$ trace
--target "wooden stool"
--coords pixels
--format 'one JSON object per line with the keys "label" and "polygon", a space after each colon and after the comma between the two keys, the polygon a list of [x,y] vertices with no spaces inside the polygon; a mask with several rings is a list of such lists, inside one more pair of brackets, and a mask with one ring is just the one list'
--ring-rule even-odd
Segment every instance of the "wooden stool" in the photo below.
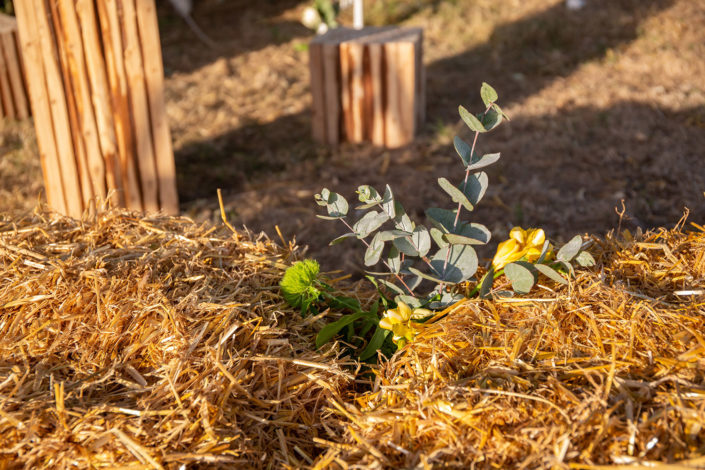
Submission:
{"label": "wooden stool", "polygon": [[359,142],[370,141],[376,145],[392,148],[404,146],[412,141],[416,131],[425,119],[425,82],[422,59],[422,30],[418,28],[368,27],[359,30],[337,28],[313,39],[309,47],[310,59],[311,89],[313,101],[312,132],[315,140],[336,146],[341,141]]}
{"label": "wooden stool", "polygon": [[22,61],[18,46],[17,31],[17,21],[11,16],[0,14],[0,116],[15,119],[26,119],[29,115],[29,109],[25,85]]}

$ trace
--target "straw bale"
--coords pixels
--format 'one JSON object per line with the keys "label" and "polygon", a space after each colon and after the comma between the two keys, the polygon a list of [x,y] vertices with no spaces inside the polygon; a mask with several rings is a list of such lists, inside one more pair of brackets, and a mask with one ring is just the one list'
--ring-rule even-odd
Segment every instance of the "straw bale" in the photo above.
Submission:
{"label": "straw bale", "polygon": [[545,282],[527,298],[496,298],[490,301],[466,300],[449,309],[448,315],[430,327],[378,369],[374,388],[340,410],[348,422],[343,444],[328,443],[328,452],[320,458],[318,468],[329,466],[359,468],[597,468],[601,465],[634,465],[652,468],[705,468],[705,229],[694,225],[695,231],[660,230],[626,241],[609,236],[606,240],[593,239],[592,251],[599,263],[593,270],[580,270],[568,287]]}
{"label": "straw bale", "polygon": [[78,221],[39,210],[20,220],[0,219],[0,468],[231,468],[235,467],[262,468],[302,467],[311,464],[323,448],[314,439],[334,440],[341,431],[339,418],[328,411],[330,399],[338,402],[353,376],[332,346],[316,352],[312,340],[321,323],[305,321],[282,302],[276,286],[292,254],[293,244],[281,249],[265,237],[192,223],[189,219],[158,216],[144,218],[125,211],[109,211],[89,220]]}

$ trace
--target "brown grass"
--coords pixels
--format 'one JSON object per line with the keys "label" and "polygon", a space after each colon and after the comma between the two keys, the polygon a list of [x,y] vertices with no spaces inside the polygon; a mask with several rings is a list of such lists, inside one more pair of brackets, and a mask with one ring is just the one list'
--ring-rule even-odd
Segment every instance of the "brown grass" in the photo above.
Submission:
{"label": "brown grass", "polygon": [[39,210],[26,218],[0,220],[0,468],[329,468],[472,468],[598,468],[602,465],[650,465],[654,468],[702,468],[705,459],[705,229],[658,231],[628,239],[592,239],[597,268],[580,271],[568,287],[545,282],[525,297],[465,301],[455,305],[408,346],[377,368],[374,384],[366,380],[355,364],[340,357],[334,344],[316,352],[312,338],[331,312],[304,319],[281,301],[276,285],[295,254],[293,243],[280,248],[265,237],[163,216],[142,218],[124,211],[110,211],[79,222]]}

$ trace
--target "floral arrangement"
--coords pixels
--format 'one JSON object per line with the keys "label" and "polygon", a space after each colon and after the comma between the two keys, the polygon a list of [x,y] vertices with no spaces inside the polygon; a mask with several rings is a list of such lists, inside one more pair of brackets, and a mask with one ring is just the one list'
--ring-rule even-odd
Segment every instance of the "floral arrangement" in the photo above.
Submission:
{"label": "floral arrangement", "polygon": [[[507,240],[500,243],[489,267],[480,279],[476,278],[479,262],[474,246],[488,244],[492,235],[483,224],[463,219],[463,212],[471,213],[482,199],[489,184],[488,174],[481,170],[499,161],[500,153],[477,154],[476,145],[480,135],[492,131],[508,118],[499,105],[497,91],[484,82],[479,92],[485,108],[475,115],[460,105],[459,116],[474,134],[471,144],[456,136],[454,146],[464,168],[463,177],[456,183],[441,177],[437,182],[453,203],[452,209],[430,208],[425,211],[429,225],[418,224],[409,217],[389,186],[381,193],[369,185],[358,186],[357,194],[360,205],[354,208],[363,214],[353,223],[349,222],[350,205],[345,197],[326,188],[315,196],[316,203],[328,212],[319,218],[341,222],[348,231],[331,242],[335,244],[355,238],[365,246],[364,263],[371,268],[382,264],[386,272],[370,271],[367,277],[376,287],[380,296],[369,310],[363,310],[357,300],[335,295],[331,286],[321,279],[318,264],[311,260],[298,263],[288,269],[280,285],[286,299],[305,314],[325,306],[345,309],[351,312],[320,330],[316,343],[320,346],[344,332],[346,341],[362,361],[370,359],[380,350],[386,354],[412,341],[420,328],[441,318],[436,312],[466,298],[474,297],[489,298],[493,295],[527,294],[542,275],[558,283],[566,284],[574,271],[573,265],[590,266],[596,262],[583,247],[582,236],[576,236],[556,252],[542,229],[513,227]],[[503,275],[510,281],[513,292],[492,292],[494,281]],[[380,304],[385,311],[379,316]]]}

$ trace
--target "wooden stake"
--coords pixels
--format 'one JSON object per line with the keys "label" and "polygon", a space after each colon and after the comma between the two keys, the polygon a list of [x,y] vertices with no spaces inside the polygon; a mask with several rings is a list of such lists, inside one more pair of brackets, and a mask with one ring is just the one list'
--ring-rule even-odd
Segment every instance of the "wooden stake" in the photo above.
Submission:
{"label": "wooden stake", "polygon": [[327,143],[331,145],[337,145],[340,141],[340,109],[339,98],[340,94],[338,77],[339,73],[339,68],[338,59],[339,53],[337,44],[322,44],[323,56],[323,69],[325,93],[326,97],[326,120],[325,118]]}
{"label": "wooden stake", "polygon": [[122,23],[124,30],[124,50],[125,64],[130,93],[131,115],[133,119],[137,158],[144,208],[147,211],[155,212],[159,210],[159,200],[157,175],[151,128],[149,120],[149,110],[142,55],[137,26],[137,20],[134,0],[122,0]]}
{"label": "wooden stake", "polygon": [[312,97],[312,135],[315,140],[322,142],[326,141],[325,108],[324,77],[322,48],[320,44],[311,43],[309,47],[309,60],[310,82]]}
{"label": "wooden stake", "polygon": [[179,205],[176,184],[176,172],[171,137],[167,120],[164,99],[164,74],[156,11],[154,1],[136,0],[138,25],[142,46],[142,56],[148,59],[145,64],[145,72],[157,167],[160,207],[166,212],[173,215],[179,213]]}
{"label": "wooden stake", "polygon": [[18,119],[26,119],[29,115],[29,110],[23,77],[23,72],[21,60],[17,48],[16,37],[14,32],[6,32],[1,35],[2,47],[8,69],[11,88],[13,93],[16,115]]}
{"label": "wooden stake", "polygon": [[17,118],[14,106],[9,78],[8,67],[6,63],[4,55],[0,52],[0,83],[1,97],[3,108],[3,115],[13,119]]}
{"label": "wooden stake", "polygon": [[46,80],[53,125],[59,159],[67,209],[67,214],[73,217],[81,217],[83,206],[74,151],[71,139],[71,132],[66,118],[68,114],[61,75],[57,58],[57,53],[52,38],[51,27],[48,21],[48,11],[44,0],[33,0],[32,4],[36,13],[37,29],[41,46],[42,57],[45,68]]}
{"label": "wooden stake", "polygon": [[370,116],[371,124],[371,134],[370,138],[373,144],[379,146],[384,146],[385,142],[384,97],[384,75],[383,62],[382,45],[378,43],[372,43],[368,46],[370,62],[370,73],[372,105]]}
{"label": "wooden stake", "polygon": [[110,86],[115,132],[118,148],[121,178],[123,182],[124,197],[127,208],[139,211],[143,210],[142,199],[137,172],[136,163],[133,157],[134,151],[134,140],[131,125],[127,79],[122,51],[122,29],[120,25],[116,0],[103,0],[97,2],[105,54],[106,66]]}
{"label": "wooden stake", "polygon": [[363,52],[363,44],[356,42],[350,42],[348,45],[348,51],[351,75],[350,80],[350,105],[351,109],[350,116],[352,123],[352,133],[348,136],[350,141],[356,143],[362,142],[364,138],[364,123],[363,119],[364,111],[364,101]]}
{"label": "wooden stake", "polygon": [[66,213],[66,203],[64,197],[63,184],[52,124],[48,93],[46,87],[45,75],[38,41],[29,33],[36,31],[37,23],[32,0],[18,0],[13,3],[17,13],[19,32],[19,37],[28,71],[33,69],[34,73],[26,75],[28,88],[31,99],[40,157],[44,178],[48,204],[58,212]]}
{"label": "wooden stake", "polygon": [[77,0],[76,5],[76,12],[79,19],[85,57],[85,64],[90,85],[93,110],[100,149],[104,163],[105,179],[113,204],[121,206],[125,204],[121,172],[117,152],[116,138],[108,83],[106,73],[106,67],[101,48],[97,47],[101,42],[96,21],[96,13],[94,7],[93,0]]}

